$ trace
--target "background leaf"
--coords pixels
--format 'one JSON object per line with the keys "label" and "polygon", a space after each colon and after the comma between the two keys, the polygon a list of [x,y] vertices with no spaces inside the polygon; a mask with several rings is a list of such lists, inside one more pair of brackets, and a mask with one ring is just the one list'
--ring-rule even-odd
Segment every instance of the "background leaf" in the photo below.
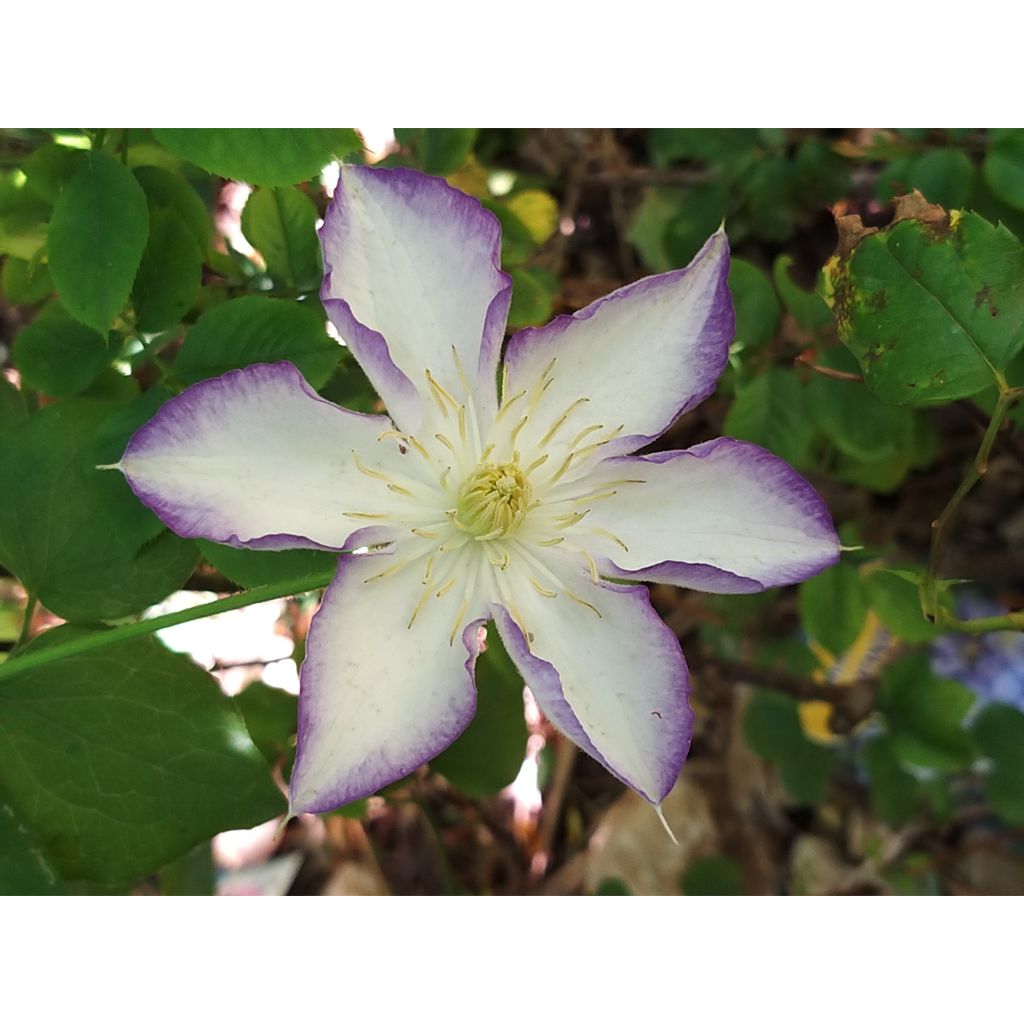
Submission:
{"label": "background leaf", "polygon": [[[37,836],[63,878],[115,882],[139,877],[179,856],[216,832],[255,825],[283,811],[284,802],[230,699],[220,693],[214,680],[185,657],[170,653],[155,640],[147,637],[28,670],[0,686],[0,778],[6,795]],[[61,642],[63,629],[46,634],[46,644]]]}
{"label": "background leaf", "polygon": [[63,305],[73,317],[104,335],[127,301],[147,240],[149,220],[145,194],[132,174],[119,162],[104,154],[90,152],[56,199],[50,224],[48,245],[50,270]]}
{"label": "background leaf", "polygon": [[282,186],[310,180],[334,159],[361,151],[361,141],[352,129],[311,128],[307,129],[242,129],[228,128],[192,129],[154,129],[154,135],[162,145],[179,156],[214,174],[259,186]]}

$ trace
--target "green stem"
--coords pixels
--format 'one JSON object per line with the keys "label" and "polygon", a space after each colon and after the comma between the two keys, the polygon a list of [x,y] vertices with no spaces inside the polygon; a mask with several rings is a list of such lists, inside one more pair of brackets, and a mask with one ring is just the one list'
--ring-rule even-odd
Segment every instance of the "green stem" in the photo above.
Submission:
{"label": "green stem", "polygon": [[330,583],[335,574],[333,570],[278,584],[269,584],[192,608],[94,633],[17,656],[0,664],[0,681],[43,665],[157,632],[162,629],[255,604],[324,588]]}
{"label": "green stem", "polygon": [[[939,577],[942,555],[949,528],[963,500],[987,471],[990,454],[1009,409],[1021,392],[1021,388],[1009,388],[1001,377],[997,380],[1000,388],[999,397],[977,453],[968,472],[939,516],[932,524],[932,534],[928,565],[921,583],[921,604],[925,617],[931,622],[941,621],[950,628],[957,629],[959,620],[940,613],[939,602]],[[983,628],[963,630],[969,632],[986,632]],[[1019,628],[1011,625],[996,628]],[[987,620],[972,620],[977,623]],[[1001,621],[1005,617],[995,617]]]}
{"label": "green stem", "polygon": [[948,629],[958,632],[970,634],[981,634],[999,631],[1017,631],[1024,630],[1024,611],[1005,614],[1005,615],[962,620],[946,613],[940,608],[938,620],[939,624]]}

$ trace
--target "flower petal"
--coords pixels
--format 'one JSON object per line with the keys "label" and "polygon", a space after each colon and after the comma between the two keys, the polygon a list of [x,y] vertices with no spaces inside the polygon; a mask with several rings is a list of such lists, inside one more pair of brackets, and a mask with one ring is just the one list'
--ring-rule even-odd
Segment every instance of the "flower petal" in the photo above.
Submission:
{"label": "flower petal", "polygon": [[581,529],[603,575],[663,582],[716,593],[745,593],[801,581],[836,563],[840,546],[827,506],[812,486],[785,462],[757,445],[722,437],[681,451],[606,460],[589,479],[598,490],[603,480],[612,489],[615,480],[643,480],[644,484],[620,484],[614,497],[595,502]]}
{"label": "flower petal", "polygon": [[424,370],[429,370],[445,389],[461,398],[467,392],[452,348],[485,415],[494,412],[496,371],[511,295],[511,279],[500,270],[500,224],[480,203],[439,179],[406,169],[345,166],[321,232],[326,274],[320,297],[329,316],[383,398],[393,418],[404,430],[416,430],[421,416],[419,396],[431,402]]}
{"label": "flower petal", "polygon": [[428,601],[410,628],[407,623],[423,589],[418,574],[405,573],[365,582],[390,556],[341,556],[339,570],[313,620],[301,669],[297,758],[291,780],[292,813],[328,810],[373,793],[413,770],[448,747],[471,721],[477,704],[472,672],[479,649],[480,609],[471,608],[468,615],[476,617],[449,643],[460,597],[453,593]]}
{"label": "flower petal", "polygon": [[712,236],[687,268],[643,279],[592,303],[572,316],[558,316],[546,327],[521,330],[509,341],[505,361],[508,377],[505,397],[533,388],[555,358],[551,381],[520,436],[523,449],[528,451],[548,429],[550,423],[582,396],[590,400],[563,429],[566,436],[592,423],[610,430],[623,425],[619,436],[604,454],[620,454],[635,450],[665,431],[677,417],[710,395],[725,365],[734,325],[733,306],[728,288],[729,246],[722,230]]}
{"label": "flower petal", "polygon": [[352,452],[357,451],[365,466],[401,474],[408,461],[393,442],[379,442],[377,437],[391,425],[385,417],[365,416],[339,408],[317,396],[292,363],[257,364],[194,385],[166,403],[132,438],[119,465],[137,496],[180,536],[203,538],[235,546],[275,550],[297,547],[342,549],[357,529],[374,525],[374,520],[346,517],[345,513],[386,513],[397,504],[397,496],[359,470]]}
{"label": "flower petal", "polygon": [[675,783],[689,747],[693,716],[688,703],[688,673],[678,640],[653,610],[646,588],[605,583],[595,586],[584,579],[578,590],[602,615],[598,622],[593,611],[561,594],[555,600],[543,598],[529,587],[515,586],[514,610],[492,605],[492,613],[506,648],[546,716],[566,735],[608,768],[613,774],[653,803],[659,803]]}

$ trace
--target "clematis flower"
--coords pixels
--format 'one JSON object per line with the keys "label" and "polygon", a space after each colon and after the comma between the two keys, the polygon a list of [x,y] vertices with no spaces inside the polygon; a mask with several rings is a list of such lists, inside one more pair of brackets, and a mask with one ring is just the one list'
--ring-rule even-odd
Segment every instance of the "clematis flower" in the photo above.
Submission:
{"label": "clematis flower", "polygon": [[692,735],[687,668],[678,641],[652,608],[646,587],[630,581],[655,581],[720,593],[747,593],[803,580],[837,561],[839,545],[826,507],[811,486],[785,463],[757,445],[724,438],[679,451],[633,456],[714,390],[733,332],[726,234],[714,234],[687,268],[638,281],[542,328],[519,331],[508,343],[496,387],[512,281],[499,267],[500,225],[478,202],[438,180],[409,170],[345,167],[321,233],[326,273],[321,298],[332,322],[379,392],[390,417],[359,415],[320,399],[292,364],[255,365],[194,385],[167,403],[131,440],[119,466],[135,492],[175,533],[265,551],[301,546],[341,552],[338,570],[312,623],[301,673],[297,755],[291,782],[291,811],[324,811],[374,792],[437,755],[464,730],[475,712],[474,667],[486,623],[491,621],[546,716],[581,748],[655,805],[677,779]]}

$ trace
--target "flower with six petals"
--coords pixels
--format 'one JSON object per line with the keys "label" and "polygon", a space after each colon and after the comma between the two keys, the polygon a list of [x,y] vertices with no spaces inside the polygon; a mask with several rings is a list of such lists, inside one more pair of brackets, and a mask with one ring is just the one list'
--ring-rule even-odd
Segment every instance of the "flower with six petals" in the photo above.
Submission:
{"label": "flower with six petals", "polygon": [[315,548],[341,552],[338,570],[311,625],[301,674],[297,756],[291,782],[292,812],[324,811],[374,792],[435,756],[462,733],[475,711],[474,664],[491,621],[546,716],[568,737],[654,804],[673,786],[688,749],[692,725],[686,665],[677,639],[653,611],[643,580],[718,593],[748,593],[805,579],[837,561],[839,545],[827,508],[812,487],[788,465],[758,446],[722,437],[682,451],[634,455],[714,390],[733,332],[726,234],[714,234],[687,268],[640,280],[540,329],[523,329],[509,340],[498,372],[512,283],[499,267],[500,227],[478,202],[438,180],[409,170],[345,167],[321,232],[326,272],[321,298],[333,324],[380,394],[389,417],[356,414],[321,399],[290,363],[255,365],[194,385],[171,400],[131,440],[119,465],[137,496],[179,535],[255,549]]}

